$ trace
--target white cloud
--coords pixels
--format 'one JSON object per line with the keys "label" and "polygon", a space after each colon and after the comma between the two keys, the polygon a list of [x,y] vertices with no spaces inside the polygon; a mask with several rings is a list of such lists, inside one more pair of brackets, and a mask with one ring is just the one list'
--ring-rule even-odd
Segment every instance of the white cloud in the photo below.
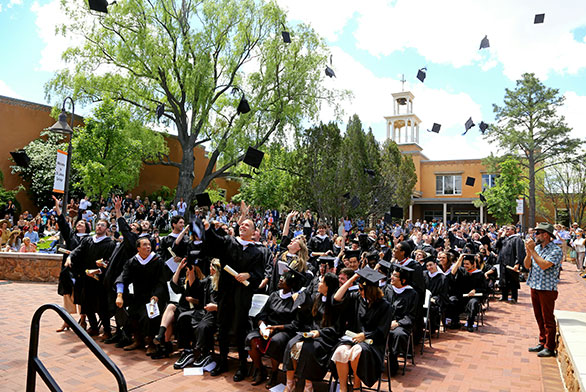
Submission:
{"label": "white cloud", "polygon": [[[13,7],[14,6],[21,5],[23,1],[21,0],[10,0],[7,5],[7,9],[9,9]],[[1,11],[1,6],[0,9]]]}
{"label": "white cloud", "polygon": [[0,2],[0,12],[2,12],[2,8],[3,6]]}
{"label": "white cloud", "polygon": [[[456,93],[429,88],[423,84],[411,85],[407,83],[404,89],[414,92],[414,113],[423,121],[420,125],[420,144],[424,149],[424,154],[431,159],[455,159],[484,157],[490,153],[491,147],[481,138],[477,127],[471,129],[466,136],[462,136],[465,121],[471,116],[477,124],[481,121],[481,106],[465,93]],[[393,115],[393,102],[392,93],[401,91],[400,74],[396,78],[378,77],[348,54],[338,47],[333,46],[331,50],[336,60],[334,64],[337,77],[325,80],[328,86],[352,91],[354,97],[349,101],[342,103],[345,122],[352,114],[358,114],[366,131],[371,126],[376,139],[382,142],[386,139],[386,122],[383,117]],[[326,107],[321,112],[321,121],[326,122],[334,119],[332,108]],[[440,135],[429,133],[425,129],[430,129],[434,122],[443,125]]]}
{"label": "white cloud", "polygon": [[0,81],[0,95],[6,96],[14,98],[22,99],[22,97],[18,94],[5,82],[1,80]]}
{"label": "white cloud", "polygon": [[560,114],[564,115],[568,126],[572,128],[571,136],[577,138],[586,139],[586,116],[584,110],[586,106],[586,96],[581,96],[572,91],[567,91],[564,95],[566,99],[564,105],[560,110]]}

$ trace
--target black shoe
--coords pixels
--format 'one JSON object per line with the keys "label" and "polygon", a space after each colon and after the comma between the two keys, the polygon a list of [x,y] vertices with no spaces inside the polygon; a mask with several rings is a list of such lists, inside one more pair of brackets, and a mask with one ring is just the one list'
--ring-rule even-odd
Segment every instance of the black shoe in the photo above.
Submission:
{"label": "black shoe", "polygon": [[517,300],[515,299],[511,299],[510,302],[512,304],[517,304]]}
{"label": "black shoe", "polygon": [[536,345],[538,346],[531,347],[527,350],[530,352],[541,352],[544,348],[545,347],[541,344]]}
{"label": "black shoe", "polygon": [[255,374],[253,377],[252,385],[255,386],[262,384],[267,378],[267,372],[264,366],[260,368],[262,369],[255,369]]}
{"label": "black shoe", "polygon": [[158,345],[156,346],[156,350],[151,356],[152,359],[160,359],[164,357],[168,358],[173,347],[169,344],[161,344],[163,345]]}
{"label": "black shoe", "polygon": [[472,326],[468,326],[467,328],[468,332],[474,332],[474,327]]}
{"label": "black shoe", "polygon": [[225,373],[228,369],[227,364],[225,363],[220,363],[222,364],[217,364],[215,368],[210,372],[210,375],[214,377],[221,375],[219,374]]}
{"label": "black shoe", "polygon": [[540,357],[555,357],[555,353],[552,351],[546,348],[544,348],[544,349],[538,352],[537,356]]}
{"label": "black shoe", "polygon": [[115,333],[114,335],[109,338],[105,339],[104,342],[106,344],[111,344],[119,342],[123,337],[123,334],[121,333]]}
{"label": "black shoe", "polygon": [[123,336],[115,345],[115,347],[120,348],[126,347],[132,343],[132,339],[128,338],[127,336]]}
{"label": "black shoe", "polygon": [[156,335],[153,339],[153,344],[158,345],[156,346],[161,345],[165,343],[164,333],[163,335]]}
{"label": "black shoe", "polygon": [[194,367],[204,367],[208,365],[211,361],[212,359],[211,355],[207,354],[209,355],[201,355],[198,360],[194,362]]}
{"label": "black shoe", "polygon": [[244,366],[240,366],[236,372],[233,377],[233,381],[235,382],[239,382],[245,379],[248,371],[246,367]]}
{"label": "black shoe", "polygon": [[266,389],[270,389],[277,385],[279,383],[278,380],[278,371],[273,371],[275,372],[272,372],[265,387]]}
{"label": "black shoe", "polygon": [[195,358],[194,357],[193,351],[190,349],[184,349],[179,359],[173,365],[174,369],[182,369],[189,366],[193,363]]}

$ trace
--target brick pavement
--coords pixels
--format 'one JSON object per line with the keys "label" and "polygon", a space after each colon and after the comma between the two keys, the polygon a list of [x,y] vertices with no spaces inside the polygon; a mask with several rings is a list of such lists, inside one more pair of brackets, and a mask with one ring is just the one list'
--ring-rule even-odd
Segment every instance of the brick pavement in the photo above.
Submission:
{"label": "brick pavement", "polygon": [[[537,330],[529,301],[528,288],[523,285],[517,306],[492,301],[483,326],[477,333],[447,331],[432,342],[433,348],[426,347],[422,357],[417,350],[415,367],[408,363],[406,374],[393,379],[393,391],[563,391],[556,360],[552,358],[540,359],[526,351],[528,347],[536,343]],[[0,326],[4,336],[0,340],[0,391],[23,391],[25,386],[30,320],[35,310],[44,303],[62,303],[54,284],[16,283],[0,284],[0,297],[4,301],[0,311]],[[42,317],[39,351],[39,355],[64,391],[116,391],[115,380],[72,332],[54,333],[55,329],[61,325],[60,318],[50,310]],[[141,350],[128,353],[109,345],[100,345],[123,372],[130,390],[147,391],[227,391],[240,390],[263,391],[265,387],[252,387],[248,381],[236,384],[231,381],[232,373],[214,379],[210,375],[185,377],[172,366],[177,357],[151,361]],[[586,295],[586,282],[578,276],[573,265],[565,262],[556,309],[586,312],[586,303],[582,300]],[[37,391],[48,390],[37,376]]]}

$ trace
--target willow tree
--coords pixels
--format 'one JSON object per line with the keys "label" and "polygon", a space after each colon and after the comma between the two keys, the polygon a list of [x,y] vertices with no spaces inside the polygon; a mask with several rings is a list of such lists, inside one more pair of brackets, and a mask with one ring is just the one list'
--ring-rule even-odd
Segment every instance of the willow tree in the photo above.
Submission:
{"label": "willow tree", "polygon": [[[235,167],[243,158],[247,146],[260,147],[271,138],[285,141],[285,131],[296,131],[303,120],[314,121],[323,101],[335,102],[340,94],[323,86],[327,50],[324,43],[311,28],[305,25],[288,25],[285,14],[274,1],[248,0],[123,0],[109,6],[107,16],[93,15],[83,2],[62,0],[62,6],[72,23],[62,29],[62,33],[83,36],[83,44],[68,49],[63,57],[72,66],[59,72],[46,86],[48,98],[52,92],[62,96],[69,94],[87,103],[108,98],[131,106],[136,114],[147,121],[155,119],[157,106],[164,105],[163,117],[177,132],[182,151],[181,160],[175,161],[162,153],[154,163],[175,167],[179,173],[176,196],[189,202],[215,179],[233,175]],[[195,161],[193,149],[203,145],[210,151],[202,180],[194,185],[194,167],[205,163]],[[249,113],[239,113],[237,108],[244,98],[250,106]],[[291,34],[291,43],[284,42],[281,32],[285,29]]]}

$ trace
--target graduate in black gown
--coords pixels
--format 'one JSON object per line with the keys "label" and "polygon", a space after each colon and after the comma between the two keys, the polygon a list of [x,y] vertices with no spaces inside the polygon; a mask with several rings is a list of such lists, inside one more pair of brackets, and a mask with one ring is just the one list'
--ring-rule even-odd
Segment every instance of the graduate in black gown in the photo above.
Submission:
{"label": "graduate in black gown", "polygon": [[[58,290],[58,294],[64,296],[64,308],[69,310],[72,305],[80,304],[81,290],[83,280],[78,276],[74,274],[71,268],[65,267],[65,263],[67,259],[68,254],[64,252],[61,270],[59,278]],[[90,233],[90,225],[84,220],[80,220],[76,222],[75,229],[72,231],[69,224],[61,213],[58,199],[54,196],[52,197],[55,202],[55,209],[57,216],[57,221],[61,235],[65,242],[65,249],[71,251],[77,247],[81,241],[81,239]],[[66,322],[56,332],[62,332],[69,329]],[[85,314],[81,314],[80,323],[83,327],[85,323]]]}
{"label": "graduate in black gown", "polygon": [[[150,343],[160,323],[161,315],[154,316],[151,309],[147,310],[147,304],[155,304],[159,309],[160,314],[165,308],[166,303],[162,300],[167,294],[166,282],[163,277],[163,263],[159,256],[151,250],[150,238],[142,237],[137,240],[137,254],[125,263],[122,273],[116,280],[116,288],[117,294],[116,303],[117,307],[128,306],[128,312],[134,336],[134,342],[123,349],[128,351],[144,347],[145,343],[150,345],[147,349],[147,355],[151,355],[156,351],[156,347]],[[133,287],[133,295],[128,303],[124,304],[123,292],[131,283]]]}
{"label": "graduate in black gown", "polygon": [[435,259],[428,259],[426,262],[426,268],[427,270],[425,274],[426,288],[431,292],[430,313],[430,318],[431,330],[434,331],[438,329],[440,325],[441,316],[445,313],[447,305],[449,301],[447,278],[439,268]]}
{"label": "graduate in black gown", "polygon": [[311,281],[307,286],[306,290],[312,298],[316,293],[317,295],[319,283],[324,275],[329,272],[335,274],[336,269],[335,266],[335,257],[329,256],[322,256],[318,258],[319,272]]}
{"label": "graduate in black gown", "polygon": [[307,245],[309,253],[310,258],[309,262],[314,265],[314,268],[317,269],[317,259],[322,256],[331,256],[333,253],[333,242],[327,234],[327,226],[324,222],[320,222],[317,227],[317,233],[311,237]]}
{"label": "graduate in black gown", "polygon": [[[353,315],[357,320],[357,329],[350,331],[356,334],[353,338],[346,336],[342,338],[331,359],[335,366],[332,370],[337,373],[341,392],[346,392],[349,370],[351,366],[354,374],[354,388],[359,388],[362,382],[370,387],[378,380],[381,375],[383,367],[386,338],[392,319],[392,306],[384,299],[383,291],[379,288],[379,281],[386,277],[376,271],[367,267],[356,272],[356,274],[340,287],[334,296],[334,304],[344,304],[350,302],[357,303],[358,312]],[[360,277],[359,292],[347,293],[349,287],[353,285]]]}
{"label": "graduate in black gown", "polygon": [[[327,272],[319,277],[316,293],[310,296],[307,290],[305,291],[306,299],[306,306],[302,306],[303,311],[298,311],[298,320],[300,320],[300,327],[305,334],[299,333],[288,342],[283,359],[283,367],[287,373],[286,392],[295,391],[295,384],[297,380],[305,379],[304,391],[313,391],[313,381],[321,381],[327,372],[332,352],[342,333],[339,321],[340,314],[333,308],[332,299],[339,287],[338,277],[333,272]],[[308,317],[301,316],[306,314]]]}
{"label": "graduate in black gown", "polygon": [[268,355],[271,359],[272,369],[267,388],[271,388],[277,383],[278,367],[282,359],[288,342],[296,334],[296,313],[299,306],[294,293],[300,289],[305,277],[293,270],[289,270],[282,275],[279,284],[279,290],[270,294],[265,304],[254,320],[255,328],[246,336],[246,347],[253,362],[255,374],[252,385],[259,385],[267,379],[267,374],[262,364],[262,355]]}
{"label": "graduate in black gown", "polygon": [[389,366],[392,376],[396,375],[398,368],[397,355],[407,353],[408,338],[415,324],[415,318],[417,313],[418,299],[418,293],[408,283],[414,271],[407,267],[401,266],[396,266],[390,277],[390,283],[385,289],[385,299],[391,304],[391,313],[392,321],[390,326],[389,353]]}
{"label": "graduate in black gown", "polygon": [[[211,375],[217,376],[227,371],[228,367],[227,361],[230,338],[234,338],[239,354],[240,366],[234,376],[234,381],[238,382],[243,380],[247,373],[247,360],[248,354],[245,348],[245,339],[249,329],[248,313],[250,308],[253,296],[264,276],[264,264],[263,255],[253,241],[255,227],[251,219],[245,219],[239,227],[239,237],[233,237],[226,235],[220,235],[208,222],[205,237],[205,242],[211,255],[220,259],[222,270],[218,290],[218,337],[220,348],[220,356],[216,368],[212,370]],[[227,265],[238,274],[234,277],[224,269]]]}
{"label": "graduate in black gown", "polygon": [[107,297],[104,285],[102,283],[103,275],[105,268],[97,266],[96,261],[101,260],[108,261],[116,245],[111,238],[106,235],[108,226],[108,222],[104,220],[99,220],[96,225],[95,235],[84,237],[76,248],[72,251],[64,266],[70,267],[79,277],[82,281],[81,300],[81,313],[85,314],[90,324],[89,334],[94,336],[99,334],[96,313],[99,314],[105,332],[110,332],[110,319],[108,310]]}

